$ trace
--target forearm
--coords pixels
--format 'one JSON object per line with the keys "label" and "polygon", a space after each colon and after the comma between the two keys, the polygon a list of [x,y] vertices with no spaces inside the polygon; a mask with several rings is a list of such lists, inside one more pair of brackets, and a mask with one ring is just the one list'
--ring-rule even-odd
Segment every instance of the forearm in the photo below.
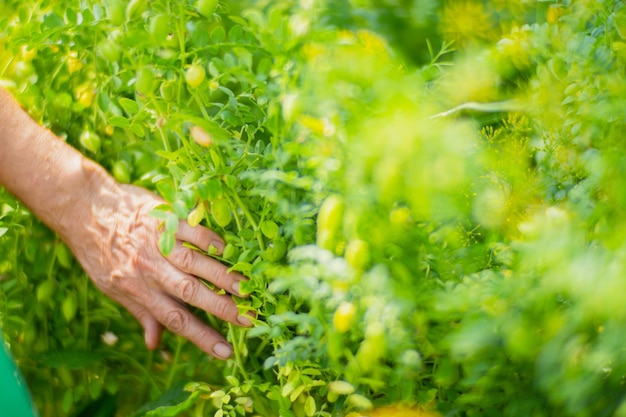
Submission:
{"label": "forearm", "polygon": [[71,227],[88,215],[87,211],[94,194],[106,185],[113,185],[114,181],[101,167],[86,158],[73,148],[58,138],[51,132],[34,121],[19,105],[8,92],[0,88],[0,183],[34,212],[43,222],[66,238]]}
{"label": "forearm", "polygon": [[182,220],[178,225],[175,246],[167,259],[159,251],[159,220],[149,215],[150,211],[163,201],[157,196],[139,187],[119,184],[101,167],[81,154],[31,119],[7,92],[0,88],[0,183],[21,200],[45,223],[60,234],[92,280],[103,292],[126,307],[144,325],[146,345],[153,349],[157,347],[164,326],[192,341],[207,353],[226,360],[233,352],[225,338],[202,322],[185,307],[191,304],[234,324],[251,326],[250,318],[240,315],[233,298],[212,291],[197,278],[206,280],[232,294],[239,295],[239,282],[246,278],[235,272],[228,272],[227,266],[188,247],[183,242],[205,249],[210,247],[223,248],[224,242],[216,233],[202,226],[192,227]]}

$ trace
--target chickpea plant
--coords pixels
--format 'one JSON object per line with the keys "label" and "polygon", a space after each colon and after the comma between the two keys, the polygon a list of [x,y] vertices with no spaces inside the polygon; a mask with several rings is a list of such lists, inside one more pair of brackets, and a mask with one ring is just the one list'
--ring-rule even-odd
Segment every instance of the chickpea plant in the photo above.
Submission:
{"label": "chickpea plant", "polygon": [[39,122],[107,168],[118,181],[154,189],[166,202],[151,213],[162,221],[160,248],[165,255],[173,249],[179,220],[212,228],[227,241],[221,256],[212,248],[197,248],[250,278],[240,289],[249,296],[238,301],[239,309],[256,313],[252,329],[238,329],[201,312],[197,315],[227,336],[234,347],[233,358],[225,362],[210,359],[187,341],[167,333],[156,353],[145,350],[139,326],[128,314],[96,291],[61,241],[4,191],[0,193],[0,325],[43,416],[349,416],[624,416],[626,358],[622,347],[624,270],[624,144],[626,9],[622,1],[511,1],[365,0],[313,1],[120,0],[59,2],[44,0],[0,3],[0,78]]}

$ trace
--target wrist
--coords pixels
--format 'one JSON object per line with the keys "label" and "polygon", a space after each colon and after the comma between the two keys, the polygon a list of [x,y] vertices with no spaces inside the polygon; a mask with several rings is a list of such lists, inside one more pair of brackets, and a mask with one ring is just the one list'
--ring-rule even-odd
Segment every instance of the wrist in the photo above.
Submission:
{"label": "wrist", "polygon": [[69,168],[67,173],[70,179],[64,185],[65,191],[59,192],[59,198],[52,209],[53,213],[52,218],[48,225],[58,233],[64,241],[71,244],[75,239],[78,232],[90,224],[103,208],[103,202],[107,202],[111,205],[116,204],[115,198],[105,198],[120,194],[120,186],[101,166],[89,159],[79,155],[77,161]]}

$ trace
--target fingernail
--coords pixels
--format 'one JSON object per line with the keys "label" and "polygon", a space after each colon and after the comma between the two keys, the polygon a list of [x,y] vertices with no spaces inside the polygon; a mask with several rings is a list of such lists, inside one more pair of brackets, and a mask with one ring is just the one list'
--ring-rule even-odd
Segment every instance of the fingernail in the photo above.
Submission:
{"label": "fingernail", "polygon": [[222,253],[224,249],[224,243],[220,241],[216,240],[210,243],[209,249],[210,251],[210,247],[214,247],[217,251],[217,253]]}
{"label": "fingernail", "polygon": [[219,357],[225,359],[229,358],[232,354],[232,349],[228,344],[221,342],[215,345],[213,349],[214,353]]}
{"label": "fingernail", "polygon": [[240,295],[240,284],[238,280],[237,282],[233,283],[231,289],[232,287],[232,290],[235,294]]}
{"label": "fingernail", "polygon": [[251,326],[252,324],[251,320],[248,317],[239,315],[237,318],[238,322],[243,326]]}

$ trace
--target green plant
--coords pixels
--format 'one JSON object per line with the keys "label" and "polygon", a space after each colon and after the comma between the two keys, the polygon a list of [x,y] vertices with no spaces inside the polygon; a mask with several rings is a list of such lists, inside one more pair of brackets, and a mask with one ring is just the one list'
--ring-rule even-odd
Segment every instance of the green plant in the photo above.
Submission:
{"label": "green plant", "polygon": [[138,325],[92,287],[63,244],[4,192],[0,198],[0,323],[43,415],[64,415],[117,405],[119,415],[318,416],[418,413],[412,409],[436,409],[448,416],[497,415],[622,416],[625,363],[621,342],[624,235],[623,128],[626,10],[622,1],[386,1],[193,1],[178,0],[75,2],[61,6],[46,0],[35,2],[8,1],[0,5],[0,77],[37,120],[111,170],[117,179],[156,190],[167,202],[153,214],[165,223],[159,244],[166,255],[173,248],[178,219],[210,227],[225,237],[224,254],[200,248],[251,279],[240,288],[250,296],[239,304],[242,311],[255,311],[254,328],[240,330],[208,316],[201,317],[228,336],[234,347],[234,358],[224,363],[208,359],[184,340],[168,335],[158,353],[145,351]]}

